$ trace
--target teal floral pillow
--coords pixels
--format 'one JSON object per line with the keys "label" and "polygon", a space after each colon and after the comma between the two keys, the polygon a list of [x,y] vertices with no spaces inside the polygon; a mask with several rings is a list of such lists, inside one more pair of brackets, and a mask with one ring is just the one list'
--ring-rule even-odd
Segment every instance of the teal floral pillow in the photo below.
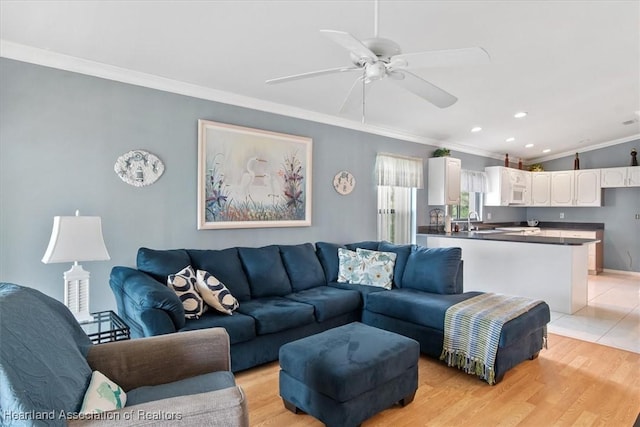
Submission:
{"label": "teal floral pillow", "polygon": [[355,251],[342,248],[338,248],[339,268],[337,281],[341,283],[353,283],[352,280],[356,280],[361,273],[362,267],[362,262]]}
{"label": "teal floral pillow", "polygon": [[394,267],[397,254],[392,252],[381,252],[358,248],[356,251],[357,257],[362,261],[362,268],[355,280],[351,280],[350,283],[358,284],[381,287],[387,289],[392,289]]}

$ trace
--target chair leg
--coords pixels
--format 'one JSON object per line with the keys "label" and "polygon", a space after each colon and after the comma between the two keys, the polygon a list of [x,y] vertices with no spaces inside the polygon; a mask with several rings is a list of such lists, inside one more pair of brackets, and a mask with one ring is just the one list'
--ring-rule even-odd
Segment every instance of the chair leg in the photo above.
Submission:
{"label": "chair leg", "polygon": [[414,399],[416,393],[415,391],[409,395],[405,396],[404,398],[399,401],[400,405],[404,407],[405,406],[411,403]]}
{"label": "chair leg", "polygon": [[300,411],[294,404],[290,402],[285,399],[283,399],[283,402],[286,409],[294,413],[294,414],[298,414]]}

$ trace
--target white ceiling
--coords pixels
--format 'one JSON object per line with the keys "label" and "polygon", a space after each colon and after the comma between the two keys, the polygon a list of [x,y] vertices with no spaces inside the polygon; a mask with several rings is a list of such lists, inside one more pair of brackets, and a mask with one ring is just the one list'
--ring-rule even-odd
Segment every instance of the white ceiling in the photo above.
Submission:
{"label": "white ceiling", "polygon": [[[418,75],[460,98],[457,104],[441,110],[386,80],[374,82],[366,101],[366,126],[360,125],[361,111],[340,115],[338,110],[356,76],[350,73],[334,74],[277,85],[265,85],[266,79],[351,64],[347,51],[320,34],[321,28],[346,31],[361,39],[374,36],[374,1],[20,1],[0,0],[0,36],[3,40],[1,56],[19,58],[15,52],[32,47],[60,55],[57,61],[64,62],[65,55],[168,79],[236,95],[278,112],[305,110],[314,119],[404,136],[408,139],[477,152],[532,160],[638,138],[640,127],[640,1],[479,1],[381,1],[379,9],[379,36],[395,40],[406,53],[430,50],[479,46],[490,52],[491,64],[414,70]],[[530,113],[525,119],[512,118],[517,110]],[[482,126],[482,132],[470,133],[473,126]],[[507,137],[516,137],[515,142],[504,142]]]}

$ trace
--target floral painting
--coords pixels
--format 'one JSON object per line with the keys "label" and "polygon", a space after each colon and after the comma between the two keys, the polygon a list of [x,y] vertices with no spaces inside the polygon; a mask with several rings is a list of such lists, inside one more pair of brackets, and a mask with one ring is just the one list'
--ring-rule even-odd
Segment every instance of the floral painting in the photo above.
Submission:
{"label": "floral painting", "polygon": [[311,226],[311,190],[312,142],[310,138],[260,130],[203,120],[199,120],[198,177],[198,229]]}

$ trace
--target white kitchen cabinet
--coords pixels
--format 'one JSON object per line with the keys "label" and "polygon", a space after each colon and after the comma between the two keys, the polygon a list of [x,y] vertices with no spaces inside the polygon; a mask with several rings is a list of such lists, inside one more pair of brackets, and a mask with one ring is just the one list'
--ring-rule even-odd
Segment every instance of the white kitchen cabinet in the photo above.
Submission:
{"label": "white kitchen cabinet", "polygon": [[607,168],[601,169],[601,184],[602,188],[629,187],[635,187],[640,186],[640,167],[618,167],[616,168]]}
{"label": "white kitchen cabinet", "polygon": [[530,206],[551,206],[551,201],[550,195],[551,187],[551,172],[531,172],[531,189]]}
{"label": "white kitchen cabinet", "polygon": [[460,190],[461,160],[446,156],[448,157],[438,157],[428,159],[428,205],[457,205],[460,201]]}
{"label": "white kitchen cabinet", "polygon": [[551,206],[601,206],[600,169],[584,169],[586,170],[564,171],[551,172]]}
{"label": "white kitchen cabinet", "polygon": [[487,172],[489,192],[485,194],[484,201],[486,206],[529,205],[531,198],[530,194],[531,190],[531,179],[530,172],[522,170],[499,166],[485,167],[486,174]]}
{"label": "white kitchen cabinet", "polygon": [[574,202],[574,171],[556,171],[551,173],[551,206],[573,206]]}

